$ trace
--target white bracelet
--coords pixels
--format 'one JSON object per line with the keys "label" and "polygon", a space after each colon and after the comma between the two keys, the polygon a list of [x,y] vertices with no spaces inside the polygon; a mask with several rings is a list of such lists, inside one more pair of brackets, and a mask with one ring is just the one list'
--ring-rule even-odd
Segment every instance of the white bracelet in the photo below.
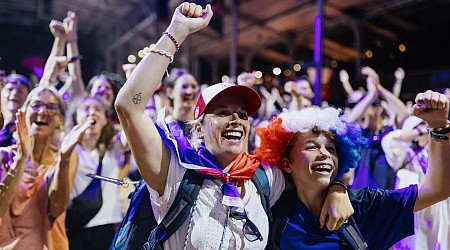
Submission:
{"label": "white bracelet", "polygon": [[172,63],[174,59],[174,57],[171,53],[164,50],[162,50],[155,48],[153,48],[149,51],[151,52],[162,55],[163,56],[167,57],[170,61],[170,63]]}

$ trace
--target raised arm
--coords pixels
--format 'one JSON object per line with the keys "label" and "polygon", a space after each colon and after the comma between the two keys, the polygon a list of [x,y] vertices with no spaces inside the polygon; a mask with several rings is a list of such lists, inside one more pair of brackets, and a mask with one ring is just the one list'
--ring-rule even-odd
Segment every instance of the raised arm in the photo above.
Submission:
{"label": "raised arm", "polygon": [[[24,112],[20,111],[16,114],[17,120],[17,127],[19,138],[17,152],[11,167],[8,171],[3,181],[0,185],[0,217],[4,216],[3,215],[9,207],[16,192],[17,187],[22,177],[23,172],[26,164],[29,158],[29,154],[31,146],[31,141],[28,133],[28,129],[25,123],[25,116]],[[8,159],[3,159],[4,162]]]}
{"label": "raised arm", "polygon": [[47,86],[52,85],[52,86],[56,84],[56,78],[57,74],[54,74],[55,66],[55,58],[64,55],[64,49],[67,39],[63,24],[62,22],[55,20],[51,20],[49,27],[51,32],[55,39],[50,53],[47,59],[44,69],[44,73],[39,83],[40,86]]}
{"label": "raised arm", "polygon": [[[165,185],[167,178],[170,155],[169,149],[165,147],[154,125],[151,120],[144,112],[145,107],[161,80],[170,62],[170,55],[174,55],[176,51],[175,42],[167,35],[163,35],[159,40],[151,51],[141,60],[125,84],[121,89],[116,99],[115,106],[119,119],[127,138],[134,158],[143,177],[149,186],[161,194],[164,192]],[[201,6],[191,3],[184,3],[176,8],[173,17],[169,26],[166,30],[178,44],[181,44],[189,34],[193,33],[207,26],[213,14],[209,4],[204,11]]]}
{"label": "raised arm", "polygon": [[82,77],[80,59],[81,59],[78,47],[78,19],[75,12],[69,11],[66,18],[63,21],[64,27],[67,37],[67,56],[71,63],[69,63],[68,68],[69,74],[71,78],[72,96],[72,100],[76,97],[82,95],[86,92],[84,84]]}
{"label": "raised arm", "polygon": [[49,211],[52,216],[56,217],[66,210],[66,206],[69,200],[74,180],[78,165],[78,155],[73,150],[75,146],[85,132],[91,125],[95,121],[89,120],[82,125],[75,125],[71,130],[64,138],[61,144],[57,166],[55,173],[49,188]]}
{"label": "raised arm", "polygon": [[[378,90],[376,82],[372,78],[368,77],[366,81],[367,83],[367,89],[368,91],[364,98],[359,101],[351,111],[347,118],[348,122],[358,122],[363,118],[364,114],[369,106],[375,101],[378,96]],[[365,73],[366,67],[364,67],[361,71],[364,75]]]}
{"label": "raised arm", "polygon": [[[423,184],[420,186],[414,208],[414,212],[432,205],[449,197],[450,195],[450,169],[448,165],[450,161],[450,140],[440,139],[430,136],[429,145],[429,152],[428,167]],[[428,90],[424,93],[419,93],[416,97],[416,104],[414,105],[413,114],[427,122],[428,126],[431,130],[439,130],[439,128],[449,128],[448,113],[449,115],[449,101],[445,95]],[[448,130],[445,136],[449,136]],[[427,105],[424,107],[420,107],[420,105]],[[444,133],[438,131],[436,133]]]}

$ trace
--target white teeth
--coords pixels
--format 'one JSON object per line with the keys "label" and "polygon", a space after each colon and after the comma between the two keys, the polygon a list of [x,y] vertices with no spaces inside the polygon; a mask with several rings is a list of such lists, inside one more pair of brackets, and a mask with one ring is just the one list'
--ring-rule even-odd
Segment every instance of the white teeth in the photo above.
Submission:
{"label": "white teeth", "polygon": [[225,136],[240,137],[242,137],[242,133],[241,132],[233,131],[229,131],[227,132],[226,132],[222,135]]}
{"label": "white teeth", "polygon": [[313,169],[315,171],[330,171],[332,170],[332,166],[330,165],[316,165],[318,166],[314,166]]}

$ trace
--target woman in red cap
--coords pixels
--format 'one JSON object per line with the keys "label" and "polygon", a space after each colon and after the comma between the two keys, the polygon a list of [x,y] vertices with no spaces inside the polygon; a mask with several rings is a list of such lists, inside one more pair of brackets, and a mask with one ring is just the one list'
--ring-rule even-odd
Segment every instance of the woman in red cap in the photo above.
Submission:
{"label": "woman in red cap", "polygon": [[[161,38],[136,68],[119,93],[115,105],[119,117],[138,167],[147,184],[152,209],[158,224],[166,215],[186,171],[192,169],[204,179],[197,199],[192,208],[190,215],[176,232],[163,243],[165,249],[264,249],[267,243],[269,228],[268,216],[262,206],[261,199],[254,184],[250,180],[261,163],[255,157],[246,153],[250,126],[248,117],[256,112],[262,103],[259,95],[249,87],[224,83],[215,84],[202,91],[194,109],[193,136],[198,139],[198,147],[193,149],[177,124],[164,122],[164,110],[158,114],[156,124],[143,112],[146,104],[157,87],[169,64],[174,59],[173,55],[187,36],[207,26],[213,14],[209,4],[205,9],[193,3],[183,3],[176,9],[171,23]],[[285,188],[284,177],[279,169],[265,167],[265,173],[268,177],[270,188],[269,203],[273,205]],[[326,227],[332,230],[337,228],[351,215],[351,209],[339,212],[334,209],[335,214],[331,214]],[[340,208],[349,206],[347,195],[335,192],[333,196],[339,201],[333,205]],[[324,213],[333,213],[328,210],[329,205],[324,205]],[[321,221],[323,228],[326,220],[325,216]]]}

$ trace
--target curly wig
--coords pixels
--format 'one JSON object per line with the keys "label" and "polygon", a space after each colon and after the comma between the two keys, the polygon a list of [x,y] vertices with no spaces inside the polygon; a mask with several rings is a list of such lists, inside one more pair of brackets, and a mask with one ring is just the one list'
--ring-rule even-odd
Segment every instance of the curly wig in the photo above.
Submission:
{"label": "curly wig", "polygon": [[273,118],[267,128],[258,128],[257,133],[261,140],[260,147],[253,152],[261,161],[264,161],[271,165],[282,169],[281,161],[285,153],[286,148],[296,133],[303,133],[311,130],[326,131],[330,132],[334,135],[339,162],[337,178],[342,177],[344,173],[348,172],[350,168],[355,168],[358,164],[360,157],[359,151],[361,146],[367,145],[367,139],[362,136],[362,131],[356,124],[345,121],[340,116],[341,110],[329,107],[324,109],[317,107],[309,107],[301,110],[289,111],[284,111],[277,117]]}

